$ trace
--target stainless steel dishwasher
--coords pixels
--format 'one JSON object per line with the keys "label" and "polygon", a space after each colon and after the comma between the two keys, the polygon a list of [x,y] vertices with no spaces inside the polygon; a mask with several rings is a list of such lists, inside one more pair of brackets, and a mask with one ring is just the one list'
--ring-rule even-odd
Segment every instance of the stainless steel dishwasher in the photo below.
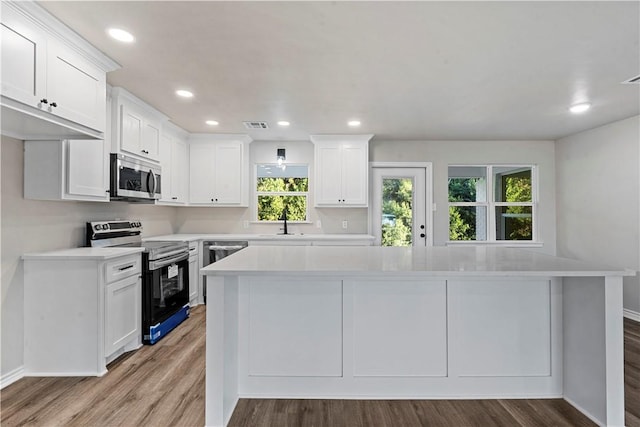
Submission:
{"label": "stainless steel dishwasher", "polygon": [[[249,243],[246,241],[203,241],[203,266],[207,266],[247,247]],[[203,276],[202,285],[203,283],[203,300],[206,305],[206,276]]]}

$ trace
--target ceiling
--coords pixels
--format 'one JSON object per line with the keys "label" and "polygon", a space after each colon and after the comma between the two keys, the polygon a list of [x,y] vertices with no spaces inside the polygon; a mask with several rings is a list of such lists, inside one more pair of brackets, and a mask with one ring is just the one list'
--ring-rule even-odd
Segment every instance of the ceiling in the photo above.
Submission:
{"label": "ceiling", "polygon": [[[314,2],[111,1],[47,1],[40,4],[123,67],[107,75],[110,85],[122,86],[167,115],[176,124],[190,132],[248,133],[254,140],[307,140],[309,134],[372,133],[378,140],[527,139],[553,139],[640,114],[640,85],[620,83],[640,74],[640,2],[585,1],[553,2]],[[137,41],[124,45],[107,37],[106,28],[116,26],[132,32]],[[568,113],[569,105],[586,101],[592,103],[592,109],[580,115]],[[267,121],[271,129],[248,131],[242,121]],[[192,99],[177,98],[175,90],[185,88],[196,94]],[[353,118],[363,122],[356,130],[346,125]],[[288,129],[277,126],[278,119],[292,122]],[[217,128],[204,124],[207,119],[218,120]]]}

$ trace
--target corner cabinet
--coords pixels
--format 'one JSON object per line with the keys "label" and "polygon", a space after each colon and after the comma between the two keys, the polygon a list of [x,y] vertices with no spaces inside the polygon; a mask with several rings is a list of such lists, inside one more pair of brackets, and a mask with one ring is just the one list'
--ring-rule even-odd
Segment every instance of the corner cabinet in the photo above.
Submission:
{"label": "corner cabinet", "polygon": [[109,202],[109,157],[108,146],[103,139],[92,139],[90,140],[62,140],[24,141],[24,198],[42,200],[67,200]]}
{"label": "corner cabinet", "polygon": [[78,134],[101,138],[106,128],[106,72],[117,69],[118,65],[59,22],[34,2],[2,2],[1,26],[3,131],[23,139],[30,139],[42,135],[51,137]]}
{"label": "corner cabinet", "polygon": [[162,190],[161,199],[156,203],[171,205],[184,205],[188,203],[189,167],[189,153],[187,141],[188,133],[172,124],[168,123],[163,126],[161,140],[160,151],[161,149],[160,161],[162,169]]}
{"label": "corner cabinet", "polygon": [[310,135],[311,140],[314,144],[315,160],[315,190],[314,195],[316,207],[368,207],[368,143],[373,135]]}
{"label": "corner cabinet", "polygon": [[251,140],[248,135],[210,134],[197,134],[191,136],[189,140],[189,205],[194,206],[215,206],[244,207],[248,206],[249,182],[248,146]]}
{"label": "corner cabinet", "polygon": [[157,162],[160,162],[161,136],[163,123],[167,122],[168,118],[123,88],[114,87],[111,91],[112,148],[112,152],[125,154],[136,157]]}

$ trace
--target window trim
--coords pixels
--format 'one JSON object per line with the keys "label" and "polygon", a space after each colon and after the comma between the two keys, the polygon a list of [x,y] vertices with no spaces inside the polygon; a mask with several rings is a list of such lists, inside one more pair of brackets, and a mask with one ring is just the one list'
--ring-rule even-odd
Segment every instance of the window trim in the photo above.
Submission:
{"label": "window trim", "polygon": [[306,199],[306,220],[302,221],[296,220],[288,220],[288,224],[307,224],[311,223],[309,206],[311,182],[309,163],[287,163],[286,166],[303,166],[307,168],[308,187],[306,192],[261,192],[257,191],[257,174],[258,166],[263,165],[267,165],[277,167],[278,163],[254,163],[253,168],[252,191],[253,194],[252,199],[252,218],[251,223],[258,224],[281,224],[282,220],[258,220],[258,202],[259,196],[304,196]]}
{"label": "window trim", "polygon": [[[470,206],[485,207],[487,210],[487,221],[486,240],[453,240],[447,239],[447,245],[454,245],[463,244],[470,245],[476,244],[485,245],[512,246],[520,246],[541,247],[542,243],[539,237],[539,218],[538,211],[539,191],[538,168],[536,164],[507,163],[501,164],[462,164],[456,163],[447,165],[447,236],[449,236],[449,207],[456,206]],[[449,191],[448,193],[449,167],[474,167],[485,168],[486,172],[487,200],[482,202],[452,202],[448,201]],[[526,169],[531,168],[531,202],[495,202],[496,198],[494,184],[494,168],[505,168],[505,167]],[[497,223],[496,212],[496,208],[503,206],[526,206],[532,208],[532,240],[498,240],[496,234],[496,227]]]}

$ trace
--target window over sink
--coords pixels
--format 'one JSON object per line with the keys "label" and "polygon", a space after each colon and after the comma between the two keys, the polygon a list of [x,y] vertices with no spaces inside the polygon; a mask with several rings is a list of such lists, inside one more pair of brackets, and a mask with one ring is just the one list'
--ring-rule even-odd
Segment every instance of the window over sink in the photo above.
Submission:
{"label": "window over sink", "polygon": [[287,208],[287,220],[291,222],[306,222],[308,217],[308,194],[309,190],[308,171],[308,165],[282,164],[256,164],[256,191],[255,201],[257,220],[266,222],[279,221],[283,218],[284,209]]}

